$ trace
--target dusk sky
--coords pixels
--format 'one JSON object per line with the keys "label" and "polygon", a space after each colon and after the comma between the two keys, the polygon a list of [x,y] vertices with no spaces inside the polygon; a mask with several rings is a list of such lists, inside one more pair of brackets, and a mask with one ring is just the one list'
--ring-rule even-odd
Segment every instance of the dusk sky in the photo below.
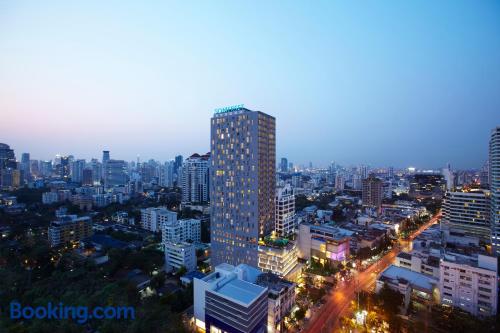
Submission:
{"label": "dusk sky", "polygon": [[215,108],[238,104],[273,115],[277,120],[277,159],[285,155],[292,162],[326,165],[331,161],[346,165],[364,163],[374,166],[419,167],[438,168],[449,162],[456,168],[480,167],[487,157],[488,141],[491,129],[500,124],[500,1],[457,1],[448,1],[280,1],[80,1],[0,1],[0,142],[10,144],[19,159],[22,152],[29,152],[34,159],[51,159],[56,153],[71,154],[78,158],[101,157],[102,149],[109,149],[113,158],[130,160],[155,158],[163,161],[180,154],[209,151],[210,118]]}

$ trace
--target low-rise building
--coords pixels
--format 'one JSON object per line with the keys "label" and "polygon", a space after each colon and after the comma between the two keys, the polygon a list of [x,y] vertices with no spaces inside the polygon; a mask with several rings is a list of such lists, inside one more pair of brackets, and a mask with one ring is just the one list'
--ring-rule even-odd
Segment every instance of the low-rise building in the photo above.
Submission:
{"label": "low-rise building", "polygon": [[78,241],[89,236],[93,235],[92,222],[91,218],[86,216],[82,217],[78,217],[75,215],[65,215],[67,216],[60,217],[59,220],[51,222],[51,223],[48,229],[48,236],[51,247],[55,247],[66,243],[72,241]]}
{"label": "low-rise building", "polygon": [[257,278],[261,273],[261,271],[248,265],[242,264],[235,266],[223,263],[215,267],[215,271],[201,279],[194,278],[194,311],[195,323],[198,328],[206,332],[262,333],[267,332],[268,312],[268,288],[256,284]]}
{"label": "low-rise building", "polygon": [[391,265],[378,276],[376,283],[376,292],[378,293],[385,284],[390,288],[399,292],[404,296],[404,308],[407,309],[411,301],[414,308],[417,309],[421,308],[429,310],[432,305],[439,302],[438,291],[438,280],[430,276],[415,272],[405,268]]}
{"label": "low-rise building", "polygon": [[162,233],[162,243],[171,242],[183,242],[187,241],[196,242],[201,242],[201,221],[198,219],[188,219],[178,220],[173,218],[162,223],[161,229]]}
{"label": "low-rise building", "polygon": [[196,266],[197,262],[196,256],[195,245],[191,243],[184,242],[180,243],[174,243],[168,242],[164,244],[166,271],[170,272],[178,270],[182,267],[185,267],[188,272],[196,270]]}
{"label": "low-rise building", "polygon": [[271,273],[263,273],[257,279],[256,284],[268,288],[268,318],[267,333],[281,332],[284,331],[283,322],[284,318],[290,313],[295,303],[296,296],[295,291],[295,284],[286,280],[282,279]]}
{"label": "low-rise building", "polygon": [[298,245],[300,258],[308,260],[313,258],[322,262],[327,261],[341,261],[345,260],[349,257],[350,245],[350,236],[353,235],[349,231],[334,227],[330,225],[316,225],[305,223],[299,225]]}
{"label": "low-rise building", "polygon": [[154,232],[161,232],[163,223],[169,223],[173,223],[177,221],[177,213],[171,211],[164,207],[149,207],[151,208],[141,209],[141,227],[147,230]]}
{"label": "low-rise building", "polygon": [[442,304],[457,307],[474,315],[485,316],[494,316],[497,312],[497,301],[498,275],[497,258],[480,254],[467,256],[455,254],[446,254],[440,264],[440,277],[439,284]]}
{"label": "low-rise building", "polygon": [[258,248],[258,267],[265,272],[270,272],[281,277],[286,277],[296,266],[298,262],[298,249],[295,242],[280,238],[270,239],[266,241],[260,241]]}
{"label": "low-rise building", "polygon": [[401,252],[396,256],[396,260],[395,265],[401,267],[411,270],[415,272],[420,273],[431,276],[437,279],[440,277],[439,271],[440,261],[440,255],[439,250],[437,253],[419,252]]}

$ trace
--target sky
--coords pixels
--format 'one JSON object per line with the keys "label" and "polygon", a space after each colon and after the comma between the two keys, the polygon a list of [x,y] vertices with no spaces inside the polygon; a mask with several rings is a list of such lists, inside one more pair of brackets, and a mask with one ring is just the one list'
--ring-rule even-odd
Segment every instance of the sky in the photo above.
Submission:
{"label": "sky", "polygon": [[19,159],[22,152],[29,152],[34,159],[50,159],[56,154],[72,154],[78,158],[101,157],[102,149],[110,149],[112,158],[129,160],[153,158],[164,161],[175,156],[209,151],[210,118],[215,108],[238,104],[276,116],[277,130],[277,158],[285,157],[297,164],[327,165],[332,161],[345,165],[368,164],[374,166],[437,168],[449,162],[456,168],[478,168],[486,161],[490,130],[500,124],[500,1],[264,1],[0,1],[0,141],[9,144]]}

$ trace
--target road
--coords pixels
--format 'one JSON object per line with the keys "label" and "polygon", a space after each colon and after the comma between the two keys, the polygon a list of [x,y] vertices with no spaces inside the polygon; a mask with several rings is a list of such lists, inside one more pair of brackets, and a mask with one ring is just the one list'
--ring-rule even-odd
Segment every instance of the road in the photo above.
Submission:
{"label": "road", "polygon": [[411,250],[412,240],[420,234],[426,229],[438,221],[441,216],[440,213],[433,217],[430,221],[423,225],[410,236],[408,240],[400,241],[400,246],[395,246],[392,250],[387,253],[378,261],[363,271],[358,274],[356,279],[350,281],[344,285],[339,287],[329,296],[327,301],[320,310],[319,314],[311,320],[310,324],[302,331],[308,333],[325,332],[335,332],[339,327],[339,319],[344,312],[349,309],[350,302],[355,299],[355,292],[359,289],[368,290],[374,287],[376,279],[379,273],[384,270],[395,261],[395,257],[402,251],[406,252]]}

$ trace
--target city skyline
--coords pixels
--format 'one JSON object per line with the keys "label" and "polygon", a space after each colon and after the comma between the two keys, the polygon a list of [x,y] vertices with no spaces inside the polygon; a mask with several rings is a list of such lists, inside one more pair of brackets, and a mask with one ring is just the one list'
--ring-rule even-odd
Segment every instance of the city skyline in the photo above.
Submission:
{"label": "city skyline", "polygon": [[477,4],[450,2],[410,4],[369,3],[362,6],[323,3],[311,8],[297,3],[256,5],[211,3],[185,4],[176,3],[147,5],[127,3],[119,6],[94,2],[79,5],[56,2],[50,4],[4,3],[0,5],[0,71],[0,141],[9,144],[17,153],[29,152],[34,159],[49,159],[58,153],[84,158],[99,157],[102,150],[109,149],[115,158],[128,160],[169,159],[176,155],[208,151],[209,127],[205,124],[215,108],[244,103],[247,108],[267,113],[281,120],[277,130],[277,157],[286,157],[293,163],[326,166],[332,161],[342,164],[426,168],[441,168],[449,162],[456,169],[480,168],[487,158],[487,144],[491,130],[496,126],[500,104],[497,88],[500,82],[500,53],[498,3],[488,2]]}

